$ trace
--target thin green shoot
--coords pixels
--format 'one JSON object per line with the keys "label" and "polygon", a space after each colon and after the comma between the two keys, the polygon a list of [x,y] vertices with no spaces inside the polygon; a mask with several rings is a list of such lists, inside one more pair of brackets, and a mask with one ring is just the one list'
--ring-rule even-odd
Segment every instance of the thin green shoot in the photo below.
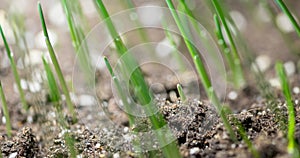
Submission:
{"label": "thin green shoot", "polygon": [[58,61],[51,43],[48,34],[46,24],[44,18],[43,11],[40,2],[38,2],[38,9],[39,13],[43,31],[44,32],[45,40],[49,53],[50,57],[57,75],[59,81],[66,99],[66,101],[69,111],[71,114],[73,118],[73,122],[74,120],[76,123],[77,119],[74,104],[72,103],[69,91],[67,85],[60,67]]}
{"label": "thin green shoot", "polygon": [[277,4],[286,15],[288,17],[292,24],[299,37],[300,37],[300,27],[296,20],[292,14],[289,10],[288,8],[282,0],[275,0]]}
{"label": "thin green shoot", "polygon": [[[231,55],[230,50],[228,46],[225,41],[222,31],[220,22],[218,17],[215,13],[214,15],[214,21],[216,26],[216,30],[215,31],[218,41],[219,46],[221,46],[221,48],[225,57],[229,67],[232,73],[238,73],[235,71],[235,67],[234,60]],[[232,75],[235,76],[239,76],[237,75]]]}
{"label": "thin green shoot", "polygon": [[57,112],[58,117],[58,121],[61,126],[62,127],[66,129],[67,126],[63,116],[61,102],[60,92],[57,84],[53,73],[51,68],[49,64],[43,55],[42,59],[43,63],[46,73],[46,75],[48,83],[50,99],[54,106]]}
{"label": "thin green shoot", "polygon": [[109,71],[112,78],[114,82],[115,87],[116,85],[118,95],[120,96],[123,103],[126,111],[127,111],[128,115],[129,123],[130,127],[133,127],[135,123],[135,117],[132,115],[129,104],[127,100],[127,98],[124,94],[123,96],[123,92],[121,86],[121,85],[114,73],[112,68],[111,65],[106,57],[104,57],[104,59],[106,66]]}
{"label": "thin green shoot", "polygon": [[183,89],[182,88],[181,84],[177,84],[177,90],[179,94],[180,98],[182,102],[186,102],[187,99],[185,94],[184,93]]}
{"label": "thin green shoot", "polygon": [[21,83],[18,71],[17,72],[17,67],[14,60],[13,55],[13,54],[10,49],[7,42],[6,38],[2,29],[1,24],[0,27],[0,32],[6,49],[7,55],[9,59],[11,68],[13,73],[18,90],[20,95],[20,99],[23,106],[23,109],[28,110],[28,106],[26,101],[24,92],[21,86]]}
{"label": "thin green shoot", "polygon": [[287,103],[288,113],[288,151],[291,155],[292,154],[295,152],[295,146],[296,144],[294,136],[295,132],[295,123],[296,125],[295,119],[295,115],[294,106],[292,102],[292,99],[291,92],[288,79],[283,65],[281,62],[277,62],[276,65],[276,71],[281,83],[281,86]]}
{"label": "thin green shoot", "polygon": [[188,32],[183,25],[176,11],[173,3],[172,0],[166,0],[166,2],[179,29],[183,37],[185,43],[192,58],[195,65],[197,71],[201,80],[207,95],[212,102],[212,103],[216,108],[220,115],[225,127],[227,130],[229,134],[231,139],[235,141],[237,140],[232,128],[223,109],[218,97],[217,97],[216,93],[215,93],[210,80],[203,63],[202,62],[198,52],[189,39],[190,35],[189,36]]}
{"label": "thin green shoot", "polygon": [[[2,107],[3,113],[6,121],[5,125],[6,123],[6,132],[8,137],[11,138],[12,135],[11,130],[12,132],[12,128],[10,120],[9,112],[6,100],[5,94],[4,94],[1,81],[0,82],[0,95],[2,103]],[[1,152],[0,154],[2,154]]]}
{"label": "thin green shoot", "polygon": [[75,140],[73,136],[68,132],[67,131],[64,135],[65,143],[69,150],[70,156],[72,158],[76,158],[77,156],[77,152],[75,148]]}
{"label": "thin green shoot", "polygon": [[[84,73],[88,83],[93,83],[93,76],[91,72],[91,68],[89,60],[89,52],[88,47],[85,40],[85,36],[82,28],[81,25],[75,23],[74,19],[73,18],[73,13],[76,13],[76,10],[81,10],[80,7],[75,7],[81,4],[77,4],[76,6],[73,6],[72,5],[74,5],[72,1],[71,8],[68,4],[66,0],[61,0],[62,5],[65,13],[68,24],[73,46],[78,56],[80,66]],[[73,7],[73,11],[72,9]]]}
{"label": "thin green shoot", "polygon": [[[233,116],[233,121],[236,127],[236,128],[242,139],[246,144],[250,150],[250,153],[251,151],[253,157],[255,158],[259,158],[260,156],[257,150],[251,141],[252,140],[249,140],[248,136],[243,126],[237,118]],[[231,110],[229,110],[229,114],[230,113],[232,114]]]}
{"label": "thin green shoot", "polygon": [[238,88],[240,88],[244,86],[245,85],[245,81],[244,77],[241,63],[237,48],[228,24],[226,19],[222,8],[218,0],[212,0],[212,3],[219,18],[225,30],[225,32],[229,40],[231,51],[230,55],[231,54],[233,62],[235,66],[234,73],[233,72],[235,82],[235,86]]}
{"label": "thin green shoot", "polygon": [[[166,141],[166,135],[159,132],[159,128],[160,129],[167,124],[163,117],[161,113],[156,113],[153,109],[156,107],[152,101],[153,95],[149,90],[148,86],[137,63],[131,55],[127,52],[128,50],[117,31],[102,1],[103,0],[96,0],[97,10],[98,8],[99,13],[105,21],[110,34],[116,46],[118,55],[120,56],[124,55],[123,58],[123,63],[125,63],[124,67],[128,71],[135,70],[132,72],[126,72],[132,75],[130,75],[131,88],[133,88],[135,96],[136,96],[138,101],[143,105],[145,105],[144,109],[146,113],[151,114],[149,117],[151,123],[160,144],[164,144]],[[175,141],[173,141],[161,149],[165,157],[171,158],[181,157],[177,145]]]}

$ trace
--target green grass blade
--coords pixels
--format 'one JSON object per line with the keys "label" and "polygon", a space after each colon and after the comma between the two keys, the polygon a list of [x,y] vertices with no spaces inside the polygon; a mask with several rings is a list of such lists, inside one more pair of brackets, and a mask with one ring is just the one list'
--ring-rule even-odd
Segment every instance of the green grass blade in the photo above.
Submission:
{"label": "green grass blade", "polygon": [[47,61],[46,61],[45,57],[42,57],[43,63],[46,73],[47,78],[50,91],[50,95],[51,99],[53,102],[56,102],[60,101],[60,92],[56,82],[55,79],[54,75]]}
{"label": "green grass blade", "polygon": [[182,102],[186,102],[187,99],[184,93],[181,85],[179,84],[177,84],[177,88],[180,98]]}
{"label": "green grass blade", "polygon": [[128,114],[129,123],[130,127],[134,127],[133,126],[135,123],[135,119],[133,115],[131,115],[132,113],[130,109],[129,102],[128,104],[127,99],[125,95],[123,95],[123,91],[121,87],[121,85],[115,75],[111,66],[111,65],[106,57],[104,57],[104,59],[106,66],[110,73],[115,85],[116,86],[118,95],[120,96],[125,108],[128,113],[127,116]]}
{"label": "green grass blade", "polygon": [[70,157],[72,158],[76,158],[77,156],[77,152],[75,148],[75,139],[72,135],[71,136],[69,132],[66,132],[64,136],[66,146],[68,147],[70,153]]}
{"label": "green grass blade", "polygon": [[225,32],[229,40],[231,50],[231,54],[234,66],[234,76],[236,87],[238,87],[239,88],[244,86],[245,82],[243,71],[240,59],[237,48],[228,24],[226,20],[225,15],[221,6],[219,0],[213,0],[211,1],[214,7],[219,18],[220,19],[225,30]]}
{"label": "green grass blade", "polygon": [[43,11],[40,2],[38,4],[38,9],[42,26],[43,32],[44,32],[45,40],[50,56],[52,62],[58,78],[62,88],[62,90],[66,98],[66,102],[70,113],[71,113],[72,116],[74,121],[76,121],[77,120],[76,115],[74,104],[72,103],[69,91],[67,85],[60,67],[58,61],[51,43],[48,34],[46,24],[44,18]]}
{"label": "green grass blade", "polygon": [[[12,128],[10,120],[9,112],[6,100],[5,94],[4,94],[1,81],[0,82],[0,95],[2,103],[3,114],[4,114],[6,121],[6,131],[9,138],[11,138],[12,134],[11,135]],[[1,151],[0,154],[2,154]]]}
{"label": "green grass blade", "polygon": [[292,102],[292,100],[290,88],[288,79],[282,63],[281,62],[277,62],[276,65],[276,71],[281,83],[282,90],[286,100],[288,109],[288,151],[291,155],[292,154],[295,152],[295,140],[294,136],[295,132],[295,123],[296,125],[295,119],[295,115],[294,106]]}
{"label": "green grass blade", "polygon": [[23,106],[23,109],[28,110],[28,106],[26,101],[24,92],[21,86],[21,84],[19,74],[17,70],[17,69],[13,56],[13,54],[12,54],[7,42],[6,38],[2,29],[2,28],[0,24],[0,32],[6,49],[7,55],[9,59],[11,67],[15,80],[20,96],[20,99]]}
{"label": "green grass blade", "polygon": [[206,93],[214,106],[215,106],[219,113],[223,122],[225,127],[230,135],[231,139],[235,141],[236,137],[230,124],[219,100],[219,99],[214,91],[212,86],[205,68],[201,60],[198,52],[189,39],[189,36],[178,15],[176,11],[173,3],[172,0],[166,0],[168,7],[169,7],[173,17],[183,37],[185,43],[192,58],[195,65],[197,71],[204,87]]}
{"label": "green grass blade", "polygon": [[291,22],[295,29],[299,37],[300,37],[300,27],[296,20],[292,14],[289,10],[288,8],[282,0],[275,0],[277,4],[281,9],[287,16]]}

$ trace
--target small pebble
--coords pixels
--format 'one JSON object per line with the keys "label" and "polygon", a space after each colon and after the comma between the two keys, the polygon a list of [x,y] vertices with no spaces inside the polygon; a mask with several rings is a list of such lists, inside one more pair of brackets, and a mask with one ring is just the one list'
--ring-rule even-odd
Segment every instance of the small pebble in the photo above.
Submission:
{"label": "small pebble", "polygon": [[5,124],[6,124],[6,119],[4,115],[2,118],[2,123]]}
{"label": "small pebble", "polygon": [[189,151],[190,155],[192,155],[196,154],[200,152],[200,149],[197,147],[193,147],[195,148],[190,149],[190,153]]}
{"label": "small pebble", "polygon": [[293,87],[293,93],[295,94],[299,94],[300,92],[300,88],[298,87]]}
{"label": "small pebble", "polygon": [[80,95],[78,99],[79,99],[79,105],[84,106],[91,106],[95,104],[96,102],[93,96],[88,95],[84,94],[85,95]]}
{"label": "small pebble", "polygon": [[288,76],[292,76],[296,71],[296,67],[294,63],[295,62],[289,61],[285,63],[284,62],[284,67]]}
{"label": "small pebble", "polygon": [[231,91],[230,93],[229,91],[228,98],[231,100],[236,100],[238,96],[237,92],[233,91]]}
{"label": "small pebble", "polygon": [[113,153],[113,158],[120,158],[120,157],[119,153],[115,153],[114,155]]}
{"label": "small pebble", "polygon": [[277,88],[280,88],[281,86],[280,82],[278,78],[273,78],[269,80],[270,85]]}
{"label": "small pebble", "polygon": [[17,156],[17,152],[13,152],[15,153],[11,153],[8,158],[15,158]]}
{"label": "small pebble", "polygon": [[97,143],[95,146],[95,148],[100,148],[101,147],[100,143]]}
{"label": "small pebble", "polygon": [[235,11],[230,11],[230,15],[232,18],[238,29],[241,31],[245,30],[247,25],[247,22],[244,16],[238,11],[237,11],[233,10]]}
{"label": "small pebble", "polygon": [[57,26],[64,26],[66,25],[66,21],[65,16],[61,16],[64,15],[65,15],[63,10],[63,6],[62,8],[61,3],[57,2],[50,8],[50,10],[48,16],[51,23]]}
{"label": "small pebble", "polygon": [[123,132],[126,133],[130,130],[129,129],[128,127],[124,127]]}
{"label": "small pebble", "polygon": [[152,3],[148,2],[144,4],[141,7],[137,8],[137,13],[140,21],[143,25],[148,26],[159,26],[161,24],[161,20],[163,16],[163,10],[159,7],[157,6],[161,5],[156,3],[150,2]]}
{"label": "small pebble", "polygon": [[252,67],[256,72],[257,70],[256,64],[257,65],[260,71],[264,72],[269,68],[271,64],[271,60],[269,56],[265,55],[260,55],[255,59],[256,65],[254,64],[253,63]]}
{"label": "small pebble", "polygon": [[280,30],[286,33],[289,33],[294,31],[293,25],[292,24],[288,17],[283,13],[282,12],[280,13],[276,16],[276,23]]}

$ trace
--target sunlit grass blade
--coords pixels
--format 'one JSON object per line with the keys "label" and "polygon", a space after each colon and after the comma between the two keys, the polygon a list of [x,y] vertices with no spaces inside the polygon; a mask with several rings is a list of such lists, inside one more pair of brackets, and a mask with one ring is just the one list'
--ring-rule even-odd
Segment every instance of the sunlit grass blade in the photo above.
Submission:
{"label": "sunlit grass blade", "polygon": [[66,99],[66,101],[69,111],[70,112],[72,116],[74,121],[77,121],[77,119],[74,105],[71,100],[70,94],[65,80],[62,72],[57,59],[53,48],[49,38],[45,21],[42,9],[40,2],[38,4],[38,9],[42,26],[43,32],[44,32],[45,40],[49,53],[49,54],[55,70],[64,94]]}
{"label": "sunlit grass blade", "polygon": [[294,106],[292,102],[292,99],[291,92],[288,79],[283,65],[281,62],[277,62],[276,65],[276,71],[281,83],[282,90],[286,100],[288,111],[288,151],[291,155],[292,154],[296,151],[295,146],[296,144],[294,135],[295,133],[295,126],[296,126]]}
{"label": "sunlit grass blade", "polygon": [[[61,0],[62,5],[65,13],[68,24],[73,46],[78,56],[80,66],[84,73],[88,83],[93,83],[93,74],[91,73],[92,69],[89,61],[89,50],[85,40],[85,36],[81,24],[82,26],[81,22],[80,24],[75,23],[73,14],[75,12],[76,14],[76,10],[81,10],[79,6],[80,4],[76,4],[78,5],[73,4],[73,2],[71,3],[72,5],[70,6],[69,7],[70,2],[68,3],[69,2],[65,0]],[[71,6],[74,5],[75,5],[75,6]],[[73,7],[73,11],[72,9]]]}
{"label": "sunlit grass blade", "polygon": [[185,95],[181,85],[179,84],[177,84],[177,88],[180,98],[182,102],[186,102],[187,99]]}
{"label": "sunlit grass blade", "polygon": [[128,112],[127,116],[128,116],[130,128],[131,126],[132,128],[135,123],[134,119],[135,119],[133,115],[131,115],[132,113],[130,109],[129,102],[128,104],[126,96],[122,94],[123,92],[121,86],[121,85],[115,75],[111,66],[111,65],[106,57],[104,58],[106,66],[109,71],[114,82],[115,87],[116,85],[118,95],[119,95],[123,103],[126,110],[126,112]]}
{"label": "sunlit grass blade", "polygon": [[[216,30],[215,31],[218,41],[218,43],[222,50],[228,64],[230,70],[233,74],[233,76],[240,76],[238,75],[233,73],[238,73],[235,70],[235,68],[234,59],[233,59],[228,46],[225,41],[222,31],[220,22],[218,17],[215,13],[214,17],[214,21],[216,26]],[[232,77],[234,78],[230,78],[236,81],[234,82],[238,82],[234,79],[236,79],[236,77]]]}
{"label": "sunlit grass blade", "polygon": [[296,32],[297,32],[297,33],[300,38],[300,27],[296,20],[292,14],[289,10],[288,8],[282,0],[275,0],[277,4],[286,15],[289,19],[294,27]]}
{"label": "sunlit grass blade", "polygon": [[240,59],[236,45],[235,41],[234,41],[232,33],[229,27],[228,22],[225,17],[223,10],[219,2],[219,0],[213,0],[211,1],[220,20],[224,28],[226,34],[229,40],[231,50],[230,53],[232,57],[234,66],[234,74],[235,84],[237,88],[240,88],[244,86],[245,85],[245,81],[242,67]]}
{"label": "sunlit grass blade", "polygon": [[1,26],[0,27],[0,32],[6,49],[7,55],[9,59],[11,68],[13,73],[18,90],[20,95],[20,99],[23,106],[23,109],[28,110],[28,106],[26,101],[24,92],[21,86],[21,83],[18,71],[17,72],[17,67],[14,60],[13,55],[13,54],[10,49],[8,45],[7,41]]}
{"label": "sunlit grass blade", "polygon": [[[5,125],[6,123],[6,132],[8,137],[10,138],[12,135],[11,130],[12,132],[12,128],[10,120],[9,112],[6,100],[5,94],[4,94],[1,81],[0,82],[0,95],[2,104],[2,108],[3,112],[6,122]],[[0,151],[0,155],[2,154]]]}
{"label": "sunlit grass blade", "polygon": [[168,7],[169,7],[173,17],[183,37],[185,43],[192,58],[195,65],[197,71],[201,80],[207,95],[211,101],[214,106],[215,106],[217,110],[220,115],[225,127],[229,134],[232,140],[236,141],[236,137],[224,111],[218,97],[217,96],[213,88],[210,80],[203,63],[202,62],[198,52],[191,42],[188,38],[189,36],[182,23],[176,11],[173,3],[172,0],[166,0]]}

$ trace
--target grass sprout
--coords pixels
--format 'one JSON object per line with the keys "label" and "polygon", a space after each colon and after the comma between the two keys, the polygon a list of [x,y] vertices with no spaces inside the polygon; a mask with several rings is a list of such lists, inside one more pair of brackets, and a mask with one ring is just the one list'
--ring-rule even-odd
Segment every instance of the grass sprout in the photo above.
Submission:
{"label": "grass sprout", "polygon": [[277,62],[276,65],[276,71],[281,83],[281,86],[287,103],[288,113],[288,151],[290,154],[294,154],[296,148],[295,147],[296,144],[294,136],[295,132],[295,123],[296,125],[295,117],[294,104],[293,106],[291,92],[288,79],[283,65],[281,62]]}
{"label": "grass sprout", "polygon": [[[234,63],[229,63],[229,64],[233,64],[235,65],[233,71],[234,78],[234,82],[236,87],[239,88],[243,87],[245,85],[245,81],[241,63],[237,48],[228,24],[228,22],[225,17],[225,15],[219,1],[217,0],[213,0],[211,1],[214,7],[218,17],[220,20],[224,28],[226,34],[229,40],[230,46],[230,52],[232,60],[233,61],[229,61]],[[220,31],[220,34],[222,34],[222,31]]]}
{"label": "grass sprout", "polygon": [[121,85],[114,73],[112,68],[111,65],[106,57],[104,57],[105,62],[106,66],[109,71],[114,82],[115,87],[116,85],[118,95],[120,96],[125,108],[128,113],[127,116],[128,114],[129,123],[130,127],[134,127],[133,126],[135,123],[135,119],[133,115],[131,115],[129,103],[128,104],[127,97],[121,93],[123,92],[121,86]]}
{"label": "grass sprout", "polygon": [[[228,46],[225,41],[222,31],[220,22],[218,17],[215,13],[214,16],[214,21],[216,26],[216,30],[215,31],[218,41],[218,43],[222,50],[228,64],[229,68],[230,69],[232,73],[238,73],[235,70],[235,68],[234,59],[233,59]],[[240,76],[236,74],[235,74],[232,76]]]}
{"label": "grass sprout", "polygon": [[74,104],[72,103],[69,91],[67,85],[60,67],[58,61],[51,43],[49,38],[45,21],[42,8],[40,2],[38,2],[38,9],[42,26],[43,32],[44,32],[45,40],[49,53],[50,57],[57,75],[59,81],[62,88],[62,90],[66,98],[66,101],[69,111],[71,114],[73,118],[73,121],[77,121],[77,119]]}
{"label": "grass sprout", "polygon": [[67,131],[64,135],[65,143],[69,150],[70,156],[72,158],[76,158],[77,156],[77,152],[75,148],[75,138],[68,132]]}
{"label": "grass sprout", "polygon": [[0,32],[6,49],[7,55],[9,59],[11,68],[14,76],[15,80],[20,96],[20,99],[24,110],[25,109],[27,111],[29,107],[28,106],[26,101],[24,92],[21,86],[21,83],[18,71],[17,72],[17,67],[14,60],[13,55],[13,54],[10,49],[8,45],[7,41],[1,26],[0,27]]}
{"label": "grass sprout", "polygon": [[282,0],[275,0],[275,1],[277,4],[286,15],[288,17],[292,24],[299,37],[300,37],[300,27],[296,20],[292,14],[289,10],[288,8]]}
{"label": "grass sprout", "polygon": [[177,84],[177,88],[180,98],[182,102],[186,102],[187,99],[183,91],[181,84]]}
{"label": "grass sprout", "polygon": [[207,95],[212,102],[213,105],[215,106],[219,113],[223,122],[225,127],[229,134],[231,139],[235,141],[237,140],[232,128],[228,120],[224,110],[213,88],[210,80],[203,63],[202,62],[198,52],[191,42],[188,37],[189,37],[188,31],[186,30],[179,17],[176,11],[173,3],[172,0],[166,0],[166,2],[179,29],[183,37],[185,43],[192,58],[195,65],[197,71],[201,80]]}
{"label": "grass sprout", "polygon": [[[93,83],[93,77],[92,73],[90,73],[92,68],[91,68],[89,60],[89,50],[87,44],[85,40],[85,36],[82,28],[85,27],[79,24],[75,23],[74,19],[73,18],[73,13],[77,13],[78,10],[80,17],[83,16],[81,12],[82,12],[80,8],[80,4],[75,5],[72,0],[72,3],[67,3],[69,2],[65,0],[61,0],[62,5],[65,13],[68,24],[73,46],[76,52],[77,53],[81,68],[85,74],[85,78],[87,79],[88,83]],[[82,21],[86,21],[84,17]],[[68,5],[71,4],[73,5]]]}
{"label": "grass sprout", "polygon": [[[6,132],[8,137],[10,138],[12,135],[11,130],[12,132],[12,128],[10,120],[9,112],[7,104],[6,99],[4,92],[3,91],[2,84],[0,81],[0,95],[2,103],[2,107],[3,113],[6,121],[5,125],[6,123]],[[0,156],[2,153],[3,152],[0,152]]]}

